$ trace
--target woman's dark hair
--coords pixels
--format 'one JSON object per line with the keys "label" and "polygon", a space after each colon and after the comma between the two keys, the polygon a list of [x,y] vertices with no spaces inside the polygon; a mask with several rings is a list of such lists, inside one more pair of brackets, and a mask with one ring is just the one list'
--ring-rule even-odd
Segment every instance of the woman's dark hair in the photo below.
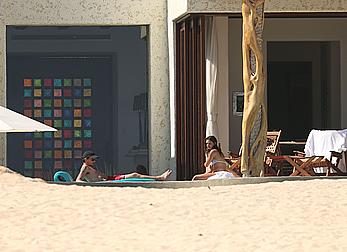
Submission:
{"label": "woman's dark hair", "polygon": [[[217,140],[215,136],[209,136],[205,138],[205,144],[207,140],[208,140],[212,141],[214,145],[213,146],[211,149],[216,149],[223,158],[224,156],[224,155],[220,147],[220,145]],[[208,151],[206,147],[206,143],[205,145],[205,153],[208,154]]]}

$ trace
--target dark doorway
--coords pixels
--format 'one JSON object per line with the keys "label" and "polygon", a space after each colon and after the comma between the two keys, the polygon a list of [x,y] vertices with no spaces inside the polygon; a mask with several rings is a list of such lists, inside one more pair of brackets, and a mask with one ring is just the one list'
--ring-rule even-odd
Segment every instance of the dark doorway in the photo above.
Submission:
{"label": "dark doorway", "polygon": [[311,129],[339,129],[341,126],[341,100],[340,45],[338,41],[272,41],[267,43],[267,90],[268,112],[269,130],[281,129],[282,133],[281,140],[306,140]]}
{"label": "dark doorway", "polygon": [[284,140],[301,140],[305,139],[312,128],[312,66],[311,62],[268,62],[267,99],[268,97],[268,129],[281,129],[283,133],[281,137]]}
{"label": "dark doorway", "polygon": [[99,169],[108,175],[133,172],[137,164],[148,166],[148,124],[147,93],[148,81],[147,26],[59,27],[7,26],[6,34],[7,38],[7,74],[6,99],[8,107],[58,129],[56,133],[46,132],[42,133],[8,134],[7,143],[7,165],[12,169],[25,175],[52,180],[52,176],[56,170],[67,170],[75,178],[81,165],[81,155],[86,150],[94,150],[100,157],[97,163]]}

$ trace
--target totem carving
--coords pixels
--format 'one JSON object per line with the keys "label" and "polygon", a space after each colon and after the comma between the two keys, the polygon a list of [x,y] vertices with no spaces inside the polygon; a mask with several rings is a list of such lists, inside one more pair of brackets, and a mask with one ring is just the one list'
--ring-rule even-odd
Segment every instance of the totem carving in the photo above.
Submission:
{"label": "totem carving", "polygon": [[243,34],[242,46],[243,68],[244,100],[244,107],[242,125],[242,144],[241,171],[244,177],[253,176],[264,176],[264,159],[266,144],[267,122],[267,117],[264,94],[265,90],[265,78],[263,66],[262,37],[264,22],[264,6],[265,0],[242,0]]}

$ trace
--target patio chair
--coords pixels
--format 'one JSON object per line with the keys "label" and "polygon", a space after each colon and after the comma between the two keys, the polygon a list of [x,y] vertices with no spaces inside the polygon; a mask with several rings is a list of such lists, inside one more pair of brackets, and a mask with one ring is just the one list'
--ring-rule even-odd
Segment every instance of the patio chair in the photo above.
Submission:
{"label": "patio chair", "polygon": [[[281,130],[277,131],[268,131],[267,134],[267,144],[265,152],[264,161],[264,170],[265,176],[273,176],[278,175],[278,165],[280,165],[280,163],[273,163],[273,159],[270,157],[275,156],[276,156],[280,154],[279,145],[279,139],[281,134]],[[241,169],[241,151],[242,147],[240,147],[239,155],[236,156],[235,154],[229,152],[229,156],[230,157],[226,158],[226,162],[228,162],[229,166],[228,171],[239,176],[242,176]]]}
{"label": "patio chair", "polygon": [[347,135],[347,130],[312,130],[309,135],[305,145],[305,152],[294,151],[295,155],[289,158],[294,161],[290,163],[293,165],[293,172],[290,176],[303,175],[301,176],[324,175],[328,176],[331,175],[346,175],[346,166],[345,161],[346,157]]}

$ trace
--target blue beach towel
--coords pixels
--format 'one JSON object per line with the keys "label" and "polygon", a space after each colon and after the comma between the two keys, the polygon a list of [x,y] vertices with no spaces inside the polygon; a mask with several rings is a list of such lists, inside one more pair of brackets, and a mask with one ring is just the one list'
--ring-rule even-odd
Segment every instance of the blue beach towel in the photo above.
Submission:
{"label": "blue beach towel", "polygon": [[113,180],[110,182],[120,183],[135,182],[135,183],[142,182],[151,182],[155,181],[155,179],[147,178],[128,178],[124,179],[118,180]]}

